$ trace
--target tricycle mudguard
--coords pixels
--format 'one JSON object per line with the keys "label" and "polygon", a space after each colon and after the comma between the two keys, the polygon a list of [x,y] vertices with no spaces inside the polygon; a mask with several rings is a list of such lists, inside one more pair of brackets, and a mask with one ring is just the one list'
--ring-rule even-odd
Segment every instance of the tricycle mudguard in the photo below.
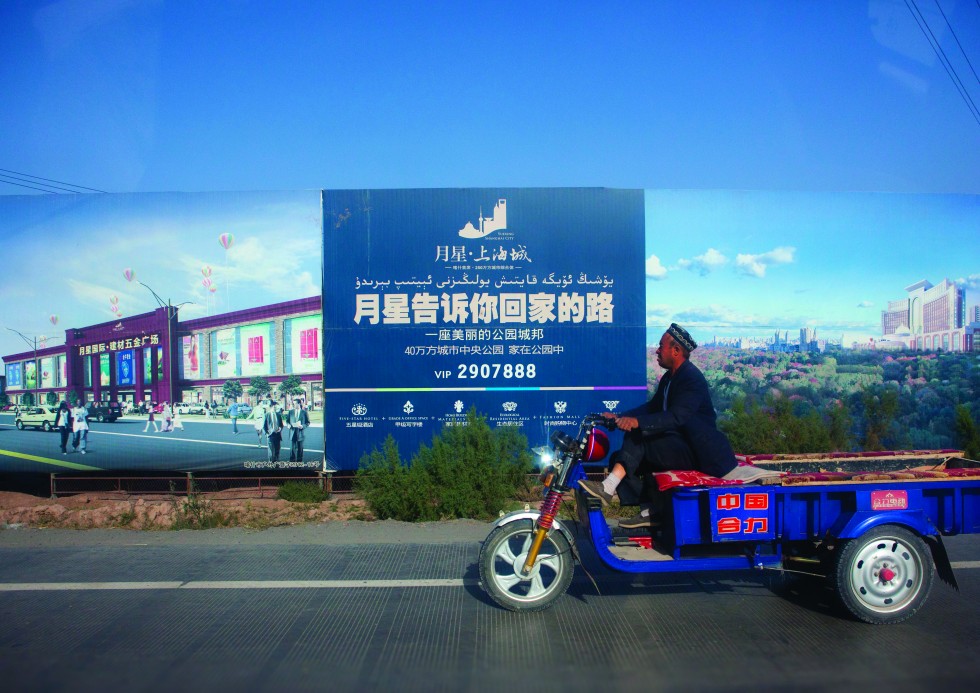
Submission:
{"label": "tricycle mudguard", "polygon": [[[512,522],[524,519],[532,520],[532,524],[536,523],[540,516],[540,512],[532,510],[522,510],[520,511],[514,511],[503,516],[495,521],[491,531]],[[564,526],[560,520],[556,518],[553,522],[551,531],[557,530],[561,532],[570,545],[572,555],[576,561],[580,561],[579,556],[573,534],[568,528]]]}

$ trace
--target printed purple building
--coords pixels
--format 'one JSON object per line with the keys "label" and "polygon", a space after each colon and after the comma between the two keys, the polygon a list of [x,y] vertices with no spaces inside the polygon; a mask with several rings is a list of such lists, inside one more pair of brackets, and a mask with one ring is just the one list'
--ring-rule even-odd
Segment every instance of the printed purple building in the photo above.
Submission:
{"label": "printed purple building", "polygon": [[322,406],[322,299],[316,296],[181,322],[177,307],[162,307],[151,312],[94,325],[66,329],[64,346],[43,348],[4,356],[8,395],[14,404],[22,403],[27,392],[43,402],[51,392],[60,400],[72,391],[86,401],[151,402],[224,402],[223,385],[230,380],[240,382],[245,392],[241,401],[249,401],[247,390],[251,377],[263,377],[274,387],[290,375],[300,378],[303,400],[316,407]]}

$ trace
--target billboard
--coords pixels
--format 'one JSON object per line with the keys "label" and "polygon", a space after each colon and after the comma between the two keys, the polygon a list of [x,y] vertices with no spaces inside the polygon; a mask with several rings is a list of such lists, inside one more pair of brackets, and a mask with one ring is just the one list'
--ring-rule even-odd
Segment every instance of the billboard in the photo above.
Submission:
{"label": "billboard", "polygon": [[[146,414],[130,413],[113,424],[95,422],[86,457],[62,456],[51,436],[12,430],[0,452],[0,472],[262,470],[357,466],[361,456],[393,434],[407,459],[445,425],[459,424],[473,407],[495,426],[518,426],[536,446],[556,427],[571,428],[586,411],[623,410],[644,401],[648,384],[646,351],[671,321],[684,325],[702,345],[762,349],[806,333],[808,340],[867,345],[881,336],[883,313],[909,296],[931,282],[962,288],[963,295],[944,289],[951,317],[975,314],[980,283],[976,260],[979,196],[686,190],[475,188],[432,190],[370,190],[73,196],[0,196],[0,218],[10,256],[45,258],[45,283],[38,286],[35,266],[12,263],[0,277],[0,295],[18,296],[0,340],[8,393],[15,402],[38,389],[131,405],[168,401],[224,403],[227,382],[240,384],[247,402],[250,377],[264,377],[272,387],[296,375],[314,408],[304,461],[269,460],[267,451],[233,429],[230,419],[186,415],[183,429],[162,435],[146,429]],[[931,348],[956,350],[975,334],[970,327],[932,335]],[[36,361],[15,332],[48,339]],[[86,237],[68,256],[46,252],[61,239]],[[13,426],[12,413],[0,412],[3,431]],[[941,229],[944,244],[925,242]]]}
{"label": "billboard", "polygon": [[325,387],[324,430],[327,463],[342,468],[356,467],[360,456],[392,434],[407,458],[443,426],[463,422],[470,407],[486,415],[492,426],[520,426],[531,441],[544,442],[552,426],[573,426],[584,413],[614,408],[611,403],[645,394],[644,224],[644,195],[640,189],[503,189],[323,191],[324,303],[323,320]]}
{"label": "billboard", "polygon": [[57,374],[56,367],[57,359],[54,357],[39,358],[40,370],[40,388],[52,388],[57,387]]}
{"label": "billboard", "polygon": [[195,334],[182,337],[182,374],[184,378],[190,380],[200,378],[200,335]]}
{"label": "billboard", "polygon": [[212,336],[215,345],[214,352],[215,366],[214,371],[217,378],[232,378],[240,374],[237,357],[238,352],[237,341],[237,330],[233,328],[215,331]]}
{"label": "billboard", "polygon": [[274,372],[272,360],[273,323],[261,323],[239,327],[241,375],[246,376],[268,376]]}
{"label": "billboard", "polygon": [[[289,461],[289,436],[285,435],[282,460],[270,461],[268,450],[257,446],[250,419],[238,424],[252,436],[236,435],[230,419],[186,413],[182,429],[156,434],[139,408],[170,401],[226,403],[223,392],[226,381],[236,381],[244,391],[239,400],[255,404],[247,392],[251,376],[267,377],[273,387],[290,374],[284,349],[288,321],[321,312],[321,200],[319,191],[117,194],[74,196],[0,196],[0,224],[9,256],[43,258],[43,264],[13,263],[0,276],[0,296],[16,296],[16,310],[7,311],[0,336],[0,353],[11,399],[18,404],[37,389],[42,400],[52,391],[60,400],[72,393],[85,401],[118,401],[125,414],[114,422],[92,420],[87,454],[61,454],[56,437],[39,431],[14,429],[13,413],[0,411],[0,431],[11,429],[0,452],[0,472],[183,472],[322,467],[319,420],[307,434],[303,462]],[[322,360],[303,347],[295,357],[304,366],[302,380],[310,402],[321,400]],[[15,331],[46,345],[35,361],[24,350],[24,341]],[[49,253],[50,247],[84,237],[68,254]],[[318,339],[297,335],[297,340],[319,347]]]}
{"label": "billboard", "polygon": [[284,336],[286,341],[285,349],[288,372],[296,374],[301,373],[318,373],[322,371],[321,345],[322,341],[322,314],[289,319],[285,324]]}
{"label": "billboard", "polygon": [[117,385],[130,387],[135,385],[136,379],[134,353],[134,349],[124,349],[115,353],[116,381]]}
{"label": "billboard", "polygon": [[23,388],[23,370],[22,363],[14,363],[10,364],[6,364],[6,388],[9,390],[19,390]]}

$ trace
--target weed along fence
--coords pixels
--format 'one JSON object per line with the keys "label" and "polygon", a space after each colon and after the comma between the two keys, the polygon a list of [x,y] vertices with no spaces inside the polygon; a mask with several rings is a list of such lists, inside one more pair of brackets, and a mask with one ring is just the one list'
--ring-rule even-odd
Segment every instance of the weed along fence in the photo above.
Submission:
{"label": "weed along fence", "polygon": [[304,476],[211,476],[197,475],[189,472],[183,475],[159,476],[102,476],[50,474],[50,496],[54,498],[71,495],[86,494],[113,496],[148,495],[170,495],[187,496],[202,494],[224,499],[274,498],[280,486],[289,482],[302,482],[317,486],[321,491],[331,494],[352,494],[354,490],[354,475],[328,471]]}

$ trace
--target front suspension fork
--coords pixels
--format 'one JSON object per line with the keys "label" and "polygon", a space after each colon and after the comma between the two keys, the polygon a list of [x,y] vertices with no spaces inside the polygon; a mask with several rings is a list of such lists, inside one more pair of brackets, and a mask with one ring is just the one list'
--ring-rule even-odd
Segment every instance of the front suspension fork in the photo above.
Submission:
{"label": "front suspension fork", "polygon": [[537,521],[532,543],[521,572],[525,576],[529,575],[533,568],[539,552],[544,540],[550,531],[562,501],[562,493],[552,486],[541,506],[541,514]]}

